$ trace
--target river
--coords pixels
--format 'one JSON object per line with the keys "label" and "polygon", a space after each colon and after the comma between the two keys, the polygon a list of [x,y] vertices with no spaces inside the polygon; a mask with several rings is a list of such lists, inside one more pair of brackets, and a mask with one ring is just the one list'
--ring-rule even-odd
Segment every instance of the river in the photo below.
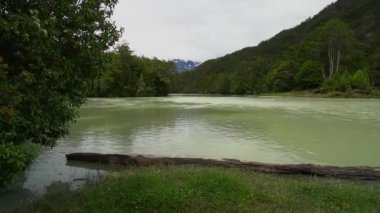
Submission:
{"label": "river", "polygon": [[100,165],[66,165],[65,154],[76,152],[89,152],[131,154],[178,157],[199,157],[220,159],[225,158],[271,163],[289,164],[300,163],[308,163],[344,166],[380,166],[380,100],[370,99],[333,99],[270,97],[220,97],[172,95],[168,97],[158,98],[130,98],[90,99],[80,110],[80,118],[71,128],[68,136],[58,141],[56,147],[43,150],[37,159],[27,170],[18,184],[0,196],[0,206],[8,205],[13,201],[31,197],[45,193],[48,186],[54,183],[67,183],[74,189],[80,187],[82,178],[97,178],[108,170]]}

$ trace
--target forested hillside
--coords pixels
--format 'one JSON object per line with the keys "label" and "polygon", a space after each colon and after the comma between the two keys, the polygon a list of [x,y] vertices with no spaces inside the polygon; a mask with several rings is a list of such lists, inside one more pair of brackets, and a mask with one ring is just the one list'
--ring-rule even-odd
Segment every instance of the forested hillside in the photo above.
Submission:
{"label": "forested hillside", "polygon": [[319,91],[339,91],[343,92],[358,91],[366,93],[370,93],[374,87],[380,87],[380,0],[339,0],[328,6],[317,15],[305,21],[293,29],[285,30],[268,40],[261,42],[258,46],[246,48],[220,58],[207,61],[201,65],[193,72],[179,74],[173,92],[194,93],[240,94],[255,94],[265,92],[277,92],[298,90],[315,89]]}

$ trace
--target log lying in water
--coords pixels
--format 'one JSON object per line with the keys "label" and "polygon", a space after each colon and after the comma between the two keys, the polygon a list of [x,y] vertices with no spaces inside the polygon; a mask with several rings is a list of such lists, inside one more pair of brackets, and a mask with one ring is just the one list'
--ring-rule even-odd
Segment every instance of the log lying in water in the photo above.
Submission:
{"label": "log lying in water", "polygon": [[147,157],[140,155],[134,156],[122,155],[87,153],[74,153],[66,155],[67,161],[75,161],[99,163],[114,164],[118,164],[126,166],[140,166],[163,165],[196,165],[213,167],[236,168],[245,169],[260,172],[282,174],[307,175],[325,177],[330,177],[346,179],[363,180],[371,180],[380,181],[380,167],[346,167],[326,166],[307,164],[291,165],[269,164],[250,162],[242,162],[238,160],[230,159],[218,160],[194,158],[179,158],[157,157]]}

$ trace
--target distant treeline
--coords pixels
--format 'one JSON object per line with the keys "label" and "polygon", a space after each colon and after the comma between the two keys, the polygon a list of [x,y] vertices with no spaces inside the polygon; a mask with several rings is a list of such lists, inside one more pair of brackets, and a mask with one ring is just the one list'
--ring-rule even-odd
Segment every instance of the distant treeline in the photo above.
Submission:
{"label": "distant treeline", "polygon": [[266,92],[281,92],[299,90],[314,90],[320,92],[357,92],[370,94],[375,87],[380,87],[380,1],[376,0],[351,1],[346,0],[340,0],[326,8],[316,16],[307,20],[300,25],[292,29],[283,31],[271,39],[263,42],[256,47],[247,48],[214,60],[210,60],[202,64],[193,72],[179,74],[173,92],[187,93],[244,94],[254,94]]}
{"label": "distant treeline", "polygon": [[144,57],[135,56],[128,46],[129,45],[123,44],[118,47],[115,51],[108,53],[109,58],[109,62],[92,83],[92,88],[90,91],[89,96],[96,97],[136,97],[159,96],[164,96],[168,95],[171,82],[175,72],[175,65],[173,62],[160,60],[155,58],[151,59]]}

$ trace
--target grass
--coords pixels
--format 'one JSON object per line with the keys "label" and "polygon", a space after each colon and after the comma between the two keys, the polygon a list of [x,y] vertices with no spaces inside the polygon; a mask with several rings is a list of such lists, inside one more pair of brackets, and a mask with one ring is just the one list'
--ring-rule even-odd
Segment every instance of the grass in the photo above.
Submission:
{"label": "grass", "polygon": [[232,169],[224,169],[197,167],[152,167],[150,168],[138,168],[112,174],[96,185],[87,188],[76,194],[69,194],[65,191],[52,192],[39,201],[28,207],[28,212],[380,212],[380,190],[378,186],[309,177],[287,176],[279,176]]}

